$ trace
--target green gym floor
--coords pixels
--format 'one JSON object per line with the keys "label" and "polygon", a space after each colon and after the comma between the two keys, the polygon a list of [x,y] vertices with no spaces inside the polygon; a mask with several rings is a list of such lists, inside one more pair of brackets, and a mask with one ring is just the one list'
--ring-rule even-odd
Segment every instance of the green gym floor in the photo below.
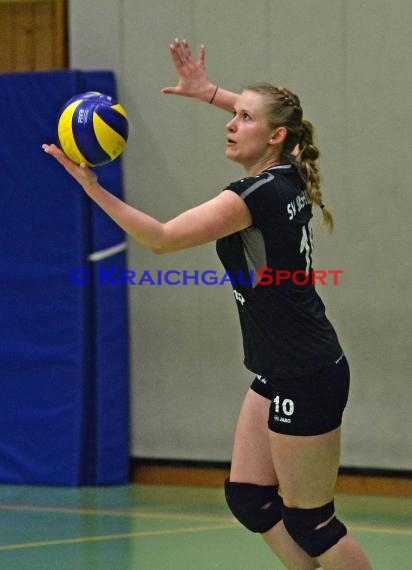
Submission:
{"label": "green gym floor", "polygon": [[[0,486],[0,570],[215,570],[270,570],[283,568],[258,535],[251,534],[240,526],[228,512],[221,489],[140,485],[131,485],[126,487],[69,489],[25,486]],[[412,499],[345,495],[336,497],[337,509],[341,518],[366,551],[375,570],[412,570]]]}

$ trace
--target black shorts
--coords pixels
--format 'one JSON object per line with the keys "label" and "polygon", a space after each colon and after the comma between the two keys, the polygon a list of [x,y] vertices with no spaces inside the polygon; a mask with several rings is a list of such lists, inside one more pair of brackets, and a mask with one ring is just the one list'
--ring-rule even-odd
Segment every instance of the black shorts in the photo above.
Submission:
{"label": "black shorts", "polygon": [[252,390],[271,401],[268,423],[269,429],[274,432],[291,435],[318,435],[332,430],[341,425],[342,416],[348,397],[350,379],[349,368],[346,358],[343,354],[336,362],[308,375],[285,379],[270,379],[257,375],[251,385]]}

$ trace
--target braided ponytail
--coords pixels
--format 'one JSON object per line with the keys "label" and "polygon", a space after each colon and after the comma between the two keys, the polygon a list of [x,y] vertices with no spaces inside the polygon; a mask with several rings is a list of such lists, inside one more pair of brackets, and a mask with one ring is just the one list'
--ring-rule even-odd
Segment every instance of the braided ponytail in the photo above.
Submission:
{"label": "braided ponytail", "polygon": [[[320,207],[322,211],[324,225],[332,231],[334,223],[332,215],[322,202],[322,193],[320,187],[320,175],[317,161],[319,157],[319,150],[314,143],[314,128],[311,122],[303,118],[302,108],[298,96],[286,88],[265,83],[258,83],[247,87],[246,89],[267,96],[269,104],[267,113],[269,125],[273,128],[284,126],[288,131],[279,154],[279,160],[280,164],[292,163],[296,165],[305,181],[309,200]],[[298,146],[299,152],[297,157],[294,149]]]}
{"label": "braided ponytail", "polygon": [[320,175],[317,161],[319,157],[319,150],[314,143],[314,128],[311,122],[302,118],[302,129],[299,147],[300,151],[297,158],[297,163],[300,170],[306,181],[308,196],[311,202],[316,204],[322,209],[323,220],[324,224],[332,231],[334,223],[332,215],[329,210],[325,207],[322,201],[322,193],[320,187]]}

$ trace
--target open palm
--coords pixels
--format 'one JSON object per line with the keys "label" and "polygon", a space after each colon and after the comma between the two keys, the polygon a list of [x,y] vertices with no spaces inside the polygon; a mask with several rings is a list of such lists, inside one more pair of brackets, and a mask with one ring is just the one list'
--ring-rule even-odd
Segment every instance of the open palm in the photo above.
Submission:
{"label": "open palm", "polygon": [[167,86],[160,91],[165,94],[173,94],[191,97],[197,97],[208,96],[209,92],[215,88],[209,81],[205,67],[205,50],[204,46],[200,46],[198,59],[196,61],[193,57],[187,40],[182,40],[176,39],[170,46],[170,52],[179,80],[176,86]]}

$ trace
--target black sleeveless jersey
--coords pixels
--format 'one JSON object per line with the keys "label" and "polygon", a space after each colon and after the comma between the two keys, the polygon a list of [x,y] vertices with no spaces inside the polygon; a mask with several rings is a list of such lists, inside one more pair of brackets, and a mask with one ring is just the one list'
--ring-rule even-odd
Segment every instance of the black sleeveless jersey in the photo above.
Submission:
{"label": "black sleeveless jersey", "polygon": [[249,208],[252,218],[252,225],[246,229],[218,240],[216,245],[218,255],[224,267],[232,279],[234,295],[237,303],[242,333],[246,367],[254,372],[270,378],[282,378],[295,377],[312,372],[337,360],[342,353],[335,331],[325,315],[325,308],[312,283],[312,233],[310,225],[312,209],[307,197],[304,183],[295,166],[285,165],[267,169],[255,177],[247,177],[230,184],[227,188],[240,196]]}

